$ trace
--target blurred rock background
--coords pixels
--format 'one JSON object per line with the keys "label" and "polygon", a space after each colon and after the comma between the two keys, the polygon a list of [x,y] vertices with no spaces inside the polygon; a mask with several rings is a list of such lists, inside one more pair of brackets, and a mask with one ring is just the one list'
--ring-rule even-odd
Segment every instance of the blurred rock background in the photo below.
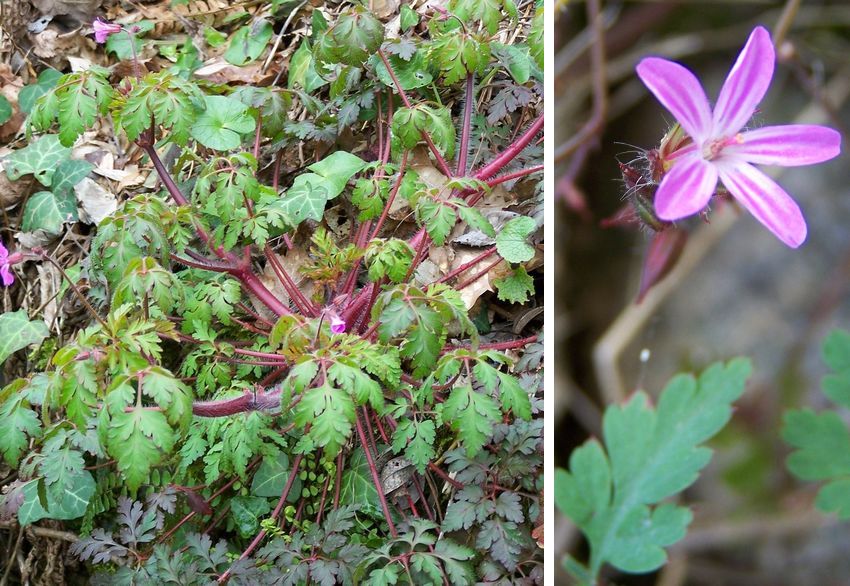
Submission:
{"label": "blurred rock background", "polygon": [[[753,358],[755,374],[729,428],[714,443],[715,459],[686,497],[696,516],[685,542],[673,550],[672,563],[660,574],[638,577],[610,576],[617,584],[720,585],[850,584],[850,527],[814,512],[811,503],[816,487],[797,483],[783,467],[787,450],[780,438],[781,414],[789,407],[825,405],[818,383],[825,370],[818,353],[823,336],[834,327],[850,328],[850,161],[846,130],[850,123],[850,1],[713,1],[600,2],[600,17],[605,27],[606,111],[601,125],[556,165],[556,317],[557,465],[564,466],[571,450],[591,435],[600,435],[601,414],[609,400],[642,387],[655,395],[675,372],[700,369],[714,361],[744,354]],[[633,308],[649,233],[620,228],[602,229],[598,223],[622,206],[623,187],[617,163],[632,160],[634,147],[653,148],[667,129],[670,116],[634,76],[634,66],[643,56],[656,55],[676,60],[695,71],[713,100],[752,27],[758,24],[785,32],[773,83],[752,125],[788,124],[800,118],[835,127],[845,135],[843,156],[826,164],[784,170],[777,181],[800,203],[809,224],[808,241],[798,250],[789,249],[747,214],[713,215],[710,226],[695,218],[682,224],[692,231],[688,247],[698,247],[704,256],[687,271],[676,272],[660,286],[670,292],[651,310]],[[572,2],[560,7],[555,18],[556,145],[570,142],[593,117],[593,35],[585,2]],[[629,336],[615,341],[624,348],[618,360],[619,389],[605,381],[618,379],[610,369],[599,369],[599,342],[613,322],[638,316],[646,321]],[[581,558],[584,545],[566,520],[557,519],[556,560],[567,550]]]}

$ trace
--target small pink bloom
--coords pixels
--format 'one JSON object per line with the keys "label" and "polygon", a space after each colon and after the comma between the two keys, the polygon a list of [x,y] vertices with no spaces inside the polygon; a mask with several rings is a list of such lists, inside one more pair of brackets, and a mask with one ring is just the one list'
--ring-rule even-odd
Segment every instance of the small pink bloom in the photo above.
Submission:
{"label": "small pink bloom", "polygon": [[331,331],[336,334],[344,333],[346,329],[346,325],[345,321],[335,314],[331,319],[330,323]]}
{"label": "small pink bloom", "polygon": [[669,155],[668,161],[672,166],[662,179],[655,196],[656,213],[661,220],[673,221],[698,213],[707,206],[719,180],[738,202],[787,245],[794,248],[800,246],[807,236],[807,226],[799,207],[782,188],[752,165],[798,166],[819,163],[836,157],[840,152],[841,135],[831,128],[813,125],[772,126],[741,132],[765,94],[773,76],[775,61],[774,48],[767,29],[758,26],[752,33],[725,81],[713,111],[699,81],[689,70],[679,64],[660,58],[645,58],[637,65],[637,74],[646,86],[673,115],[693,141]]}
{"label": "small pink bloom", "polygon": [[0,279],[5,287],[11,286],[14,282],[15,277],[10,268],[10,267],[19,255],[12,255],[11,260],[8,251],[0,241]]}
{"label": "small pink bloom", "polygon": [[93,21],[92,25],[94,30],[96,43],[100,44],[105,43],[108,37],[113,34],[121,32],[123,29],[121,24],[111,23],[99,17]]}

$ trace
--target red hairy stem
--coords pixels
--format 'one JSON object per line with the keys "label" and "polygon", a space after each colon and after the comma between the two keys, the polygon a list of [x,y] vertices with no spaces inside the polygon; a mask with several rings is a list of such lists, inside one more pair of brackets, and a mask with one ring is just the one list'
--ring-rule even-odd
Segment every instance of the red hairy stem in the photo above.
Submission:
{"label": "red hairy stem", "polygon": [[377,126],[378,128],[378,155],[381,156],[383,152],[383,142],[384,138],[383,127],[382,104],[381,96],[383,92],[377,90],[376,95]]}
{"label": "red hairy stem", "polygon": [[271,360],[285,360],[284,356],[277,354],[258,351],[245,349],[241,348],[234,348],[234,352],[238,354]]}
{"label": "red hairy stem", "polygon": [[365,454],[372,478],[376,488],[384,515],[389,527],[392,537],[398,537],[398,533],[391,516],[388,503],[384,494],[377,468],[361,423],[359,417],[355,417],[355,423],[358,435]]}
{"label": "red hairy stem", "polygon": [[192,403],[192,413],[197,416],[214,418],[227,416],[250,411],[274,409],[280,406],[280,390],[267,393],[256,394],[252,392],[246,392],[241,396],[230,399],[214,401],[203,401]]}
{"label": "red hairy stem", "polygon": [[200,259],[194,258],[187,258],[172,252],[169,256],[177,262],[189,267],[215,272],[228,273],[234,270],[238,270],[239,267],[232,263],[210,259],[205,259],[200,255],[191,254],[187,249],[186,253],[193,257],[200,257]]}
{"label": "red hairy stem", "polygon": [[413,483],[421,498],[426,514],[431,521],[435,520],[434,514],[427,502],[427,498],[419,481],[415,476],[412,477]]}
{"label": "red hairy stem", "polygon": [[305,298],[285,269],[279,261],[270,246],[266,245],[264,251],[266,257],[278,278],[283,285],[290,297],[302,313],[309,317],[316,317],[318,312],[313,304]]}
{"label": "red hairy stem", "polygon": [[[254,295],[278,316],[291,314],[290,310],[278,300],[247,267],[243,267],[228,272],[241,281],[244,288]],[[188,201],[182,193],[159,157],[151,139],[150,144],[141,145],[143,149],[149,155],[159,176],[170,195],[178,205],[189,205]],[[221,246],[212,250],[220,258],[236,263],[236,257],[231,253],[226,252]],[[196,226],[196,231],[199,237],[206,245],[211,247],[211,238],[200,226]]]}
{"label": "red hairy stem", "polygon": [[252,332],[263,336],[268,335],[269,331],[267,330],[262,330],[254,325],[250,323],[236,318],[230,315],[230,319],[235,323]]}
{"label": "red hairy stem", "polygon": [[445,282],[457,276],[497,252],[496,247],[491,247],[471,260],[461,265],[444,276],[437,281],[439,283]]}
{"label": "red hairy stem", "polygon": [[[443,174],[448,177],[452,177],[453,175],[447,163],[439,151],[429,135],[425,131],[421,131],[421,135],[435,159],[438,167]],[[397,90],[403,102],[407,108],[413,108],[395,73],[391,65],[383,51],[379,49],[378,54],[381,58],[390,75]]]}
{"label": "red hairy stem", "polygon": [[371,420],[368,408],[365,404],[361,409],[362,409],[363,416],[366,423],[366,428],[368,433],[367,436],[371,443],[370,446],[377,455],[378,451],[373,428],[372,427]]}
{"label": "red hairy stem", "polygon": [[435,473],[441,478],[445,481],[452,485],[455,489],[460,489],[464,487],[462,483],[452,478],[444,471],[434,464],[429,462],[428,468]]}
{"label": "red hairy stem", "polygon": [[231,273],[232,275],[240,280],[245,288],[256,297],[278,316],[289,315],[293,312],[270,292],[254,273],[247,269],[242,269]]}
{"label": "red hairy stem", "polygon": [[[271,519],[277,519],[285,503],[287,497],[294,481],[297,476],[300,465],[303,458],[303,454],[298,454],[294,460],[292,465],[292,469],[277,505],[271,514]],[[266,535],[266,531],[262,529],[254,539],[240,556],[238,560],[242,560],[250,556]],[[218,580],[220,584],[226,583],[230,576],[232,567],[221,575]]]}
{"label": "red hairy stem", "polygon": [[473,175],[475,179],[486,180],[494,176],[514,159],[534,138],[542,129],[544,124],[544,116],[541,114],[522,135],[518,138],[499,155],[489,163],[477,171]]}
{"label": "red hairy stem", "polygon": [[377,427],[384,443],[389,444],[390,441],[385,431],[380,418],[376,412],[373,412],[373,416]]}
{"label": "red hairy stem", "polygon": [[[369,300],[364,310],[363,315],[362,326],[365,330],[365,327],[368,323],[373,308],[381,291],[380,287],[376,285],[372,290]],[[369,337],[363,336],[367,339]],[[385,280],[382,280],[383,283]]]}
{"label": "red hairy stem", "polygon": [[[529,344],[536,342],[538,338],[537,334],[529,337],[504,342],[481,344],[478,347],[479,350],[508,350],[523,347]],[[458,344],[460,345],[446,346],[440,352],[443,354],[460,349],[467,349],[471,348],[471,344]]]}
{"label": "red hairy stem", "polygon": [[456,171],[456,175],[461,176],[466,175],[470,133],[471,135],[471,122],[474,100],[474,77],[473,73],[468,73],[466,81],[466,86],[464,110],[464,115],[461,134],[461,138]]}
{"label": "red hairy stem", "polygon": [[404,151],[398,173],[398,178],[390,194],[379,219],[368,241],[374,240],[378,235],[386,220],[390,209],[393,204],[401,185],[407,164],[408,156],[408,151]]}
{"label": "red hairy stem", "polygon": [[503,258],[498,258],[478,273],[474,275],[465,281],[456,285],[454,289],[460,290],[472,284],[484,276],[493,268],[500,263],[503,262]]}
{"label": "red hairy stem", "polygon": [[272,327],[276,324],[264,318],[255,311],[247,306],[243,302],[239,302],[235,305],[251,316],[257,321],[262,323],[267,326]]}
{"label": "red hairy stem", "polygon": [[[544,170],[544,165],[537,165],[532,167],[531,167],[497,177],[486,181],[487,185],[491,188],[502,183],[520,178]],[[469,206],[473,206],[485,196],[485,191],[468,191],[464,194],[471,195],[467,201]]]}

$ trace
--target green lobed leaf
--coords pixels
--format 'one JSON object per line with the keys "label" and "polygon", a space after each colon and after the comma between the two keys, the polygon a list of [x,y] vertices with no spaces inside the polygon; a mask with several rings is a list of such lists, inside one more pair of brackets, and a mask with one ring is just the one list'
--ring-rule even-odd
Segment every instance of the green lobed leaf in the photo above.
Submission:
{"label": "green lobed leaf", "polygon": [[[433,81],[433,77],[428,70],[428,64],[424,52],[416,51],[410,59],[406,60],[396,55],[391,55],[387,58],[403,90],[408,91],[429,85]],[[373,56],[369,61],[380,81],[387,87],[394,88],[395,84],[384,62],[377,56]]]}
{"label": "green lobed leaf", "polygon": [[175,442],[174,433],[165,416],[162,412],[137,407],[128,412],[120,411],[111,415],[106,434],[106,447],[108,454],[117,460],[117,467],[126,481],[129,490],[133,493],[144,483],[148,481],[152,468],[161,462],[165,455],[171,452]]}
{"label": "green lobed leaf", "polygon": [[528,274],[523,266],[518,266],[512,273],[493,282],[499,300],[511,303],[523,303],[527,302],[530,296],[534,294],[534,281]]}
{"label": "green lobed leaf", "polygon": [[638,573],[651,571],[661,566],[667,558],[664,549],[684,536],[691,514],[686,508],[659,502],[689,487],[710,458],[712,452],[701,444],[717,433],[731,417],[731,403],[740,396],[752,368],[746,359],[735,359],[725,364],[717,363],[705,370],[698,379],[688,375],[678,375],[671,380],[660,395],[657,408],[653,410],[645,393],[637,392],[625,405],[608,407],[603,420],[604,437],[607,454],[598,440],[590,440],[571,453],[569,470],[556,470],[555,504],[580,527],[589,541],[591,550],[590,571],[595,578],[604,562],[624,571]]}
{"label": "green lobed leaf", "polygon": [[500,414],[496,402],[488,395],[475,392],[469,384],[455,387],[442,406],[442,413],[443,421],[450,425],[458,434],[459,439],[466,450],[467,455],[471,457],[479,453],[492,434],[494,425],[500,420]]}
{"label": "green lobed leaf", "polygon": [[29,407],[29,403],[20,395],[13,395],[0,408],[0,449],[7,464],[12,468],[17,468],[24,451],[29,447],[29,438],[35,438],[41,435],[41,425],[38,415]]}

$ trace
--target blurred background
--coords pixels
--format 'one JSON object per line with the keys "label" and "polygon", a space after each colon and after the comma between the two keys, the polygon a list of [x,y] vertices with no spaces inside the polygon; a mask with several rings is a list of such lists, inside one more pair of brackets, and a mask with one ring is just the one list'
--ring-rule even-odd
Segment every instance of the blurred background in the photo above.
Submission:
{"label": "blurred background", "polygon": [[[788,449],[779,436],[784,409],[828,404],[818,388],[826,369],[820,359],[820,343],[832,327],[850,328],[850,179],[847,132],[850,127],[850,1],[579,1],[556,2],[555,37],[556,219],[556,466],[566,466],[570,452],[592,435],[599,438],[603,408],[641,387],[655,397],[669,378],[681,370],[698,370],[714,361],[744,354],[752,358],[755,372],[730,425],[712,443],[716,457],[683,499],[696,514],[687,537],[671,550],[671,561],[662,572],[643,576],[607,575],[610,583],[678,585],[850,585],[850,527],[815,511],[812,502],[817,486],[797,482],[784,467]],[[698,218],[681,223],[689,237],[677,265],[639,304],[635,304],[650,233],[635,227],[601,227],[599,223],[622,208],[625,189],[618,164],[636,158],[635,150],[656,148],[673,119],[637,79],[633,68],[642,57],[656,55],[681,62],[697,74],[712,101],[754,25],[766,25],[777,42],[777,67],[773,82],[752,126],[807,122],[830,125],[844,134],[843,156],[822,165],[776,170],[776,179],[801,206],[809,226],[809,238],[798,251],[788,248],[752,218],[729,205],[711,214],[709,224]],[[561,514],[556,514],[557,583],[569,583],[559,563],[565,552],[586,560],[582,537]]]}

